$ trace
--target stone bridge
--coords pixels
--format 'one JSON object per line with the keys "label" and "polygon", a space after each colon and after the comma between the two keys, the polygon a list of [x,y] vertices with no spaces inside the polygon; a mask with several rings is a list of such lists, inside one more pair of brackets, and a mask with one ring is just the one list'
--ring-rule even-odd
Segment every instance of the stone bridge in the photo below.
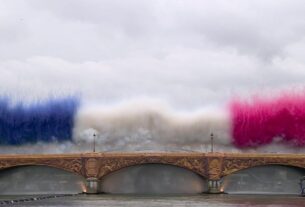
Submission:
{"label": "stone bridge", "polygon": [[0,170],[20,166],[42,165],[62,169],[79,175],[87,179],[89,193],[96,193],[98,189],[98,183],[103,177],[111,173],[126,167],[144,164],[162,164],[171,165],[187,169],[209,180],[210,193],[219,192],[219,180],[223,177],[243,169],[265,165],[282,165],[303,168],[305,168],[305,154],[248,154],[244,153],[240,154],[234,153],[186,153],[182,152],[146,153],[138,152],[140,153],[93,153],[71,154],[50,154],[18,155],[0,155]]}

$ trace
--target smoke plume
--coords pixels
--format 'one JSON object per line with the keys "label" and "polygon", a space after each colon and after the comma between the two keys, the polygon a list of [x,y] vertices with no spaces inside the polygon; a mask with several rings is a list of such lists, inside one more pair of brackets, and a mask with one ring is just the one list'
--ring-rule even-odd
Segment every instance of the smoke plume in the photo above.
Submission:
{"label": "smoke plume", "polygon": [[164,104],[144,101],[138,101],[112,107],[92,107],[94,106],[82,107],[76,117],[74,132],[74,142],[92,142],[93,134],[97,137],[96,142],[101,145],[119,149],[131,147],[141,149],[154,148],[154,146],[161,148],[168,146],[180,148],[184,146],[201,146],[210,143],[210,134],[213,132],[217,137],[214,141],[222,145],[230,145],[230,130],[229,117],[225,111],[215,110],[210,110],[185,113],[179,112],[172,110]]}
{"label": "smoke plume", "polygon": [[72,134],[72,130],[74,123],[74,115],[77,109],[79,103],[77,98],[70,97],[59,99],[52,99],[29,104],[27,104],[20,102],[14,103],[8,98],[1,97],[0,100],[0,144],[5,145],[20,145],[28,143],[35,143],[40,141],[44,142],[63,141],[71,140]]}
{"label": "smoke plume", "polygon": [[305,146],[305,94],[284,93],[281,95],[274,98],[253,97],[251,101],[234,100],[230,106],[232,118],[232,133],[235,145],[239,147],[252,147],[270,144],[273,142],[281,142],[295,146]]}

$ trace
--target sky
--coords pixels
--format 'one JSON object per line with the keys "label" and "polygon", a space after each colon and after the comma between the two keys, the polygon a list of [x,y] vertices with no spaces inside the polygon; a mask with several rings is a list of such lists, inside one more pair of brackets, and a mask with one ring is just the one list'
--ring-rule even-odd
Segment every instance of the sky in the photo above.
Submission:
{"label": "sky", "polygon": [[304,88],[305,70],[305,2],[301,0],[233,0],[229,1],[223,0],[120,0],[0,0],[0,95],[8,95],[17,99],[28,100],[71,94],[80,95],[85,102],[92,103],[113,104],[131,100],[146,99],[162,100],[173,107],[185,110],[198,109],[204,107],[224,105],[233,97],[268,91]]}

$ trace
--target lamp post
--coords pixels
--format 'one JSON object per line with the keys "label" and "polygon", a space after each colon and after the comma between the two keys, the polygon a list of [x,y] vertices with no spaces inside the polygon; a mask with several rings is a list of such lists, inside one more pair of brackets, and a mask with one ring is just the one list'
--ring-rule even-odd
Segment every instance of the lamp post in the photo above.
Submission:
{"label": "lamp post", "polygon": [[211,147],[211,151],[213,154],[214,150],[214,137],[213,133],[210,134]]}
{"label": "lamp post", "polygon": [[93,152],[95,152],[95,141],[96,135],[97,134],[93,133]]}

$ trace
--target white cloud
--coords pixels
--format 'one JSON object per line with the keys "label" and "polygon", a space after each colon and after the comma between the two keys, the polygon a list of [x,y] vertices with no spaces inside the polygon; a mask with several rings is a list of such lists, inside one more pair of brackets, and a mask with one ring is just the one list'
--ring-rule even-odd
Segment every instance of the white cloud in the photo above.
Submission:
{"label": "white cloud", "polygon": [[305,11],[302,1],[199,1],[143,1],[131,0],[127,1],[65,0],[40,1],[36,0],[22,1],[8,1],[0,0],[0,47],[0,92],[4,94],[9,93],[16,97],[43,97],[50,93],[61,94],[80,91],[85,100],[112,103],[143,97],[162,99],[177,107],[186,108],[199,108],[203,105],[222,105],[234,94],[247,94],[251,91],[304,85],[305,71],[304,52]]}

